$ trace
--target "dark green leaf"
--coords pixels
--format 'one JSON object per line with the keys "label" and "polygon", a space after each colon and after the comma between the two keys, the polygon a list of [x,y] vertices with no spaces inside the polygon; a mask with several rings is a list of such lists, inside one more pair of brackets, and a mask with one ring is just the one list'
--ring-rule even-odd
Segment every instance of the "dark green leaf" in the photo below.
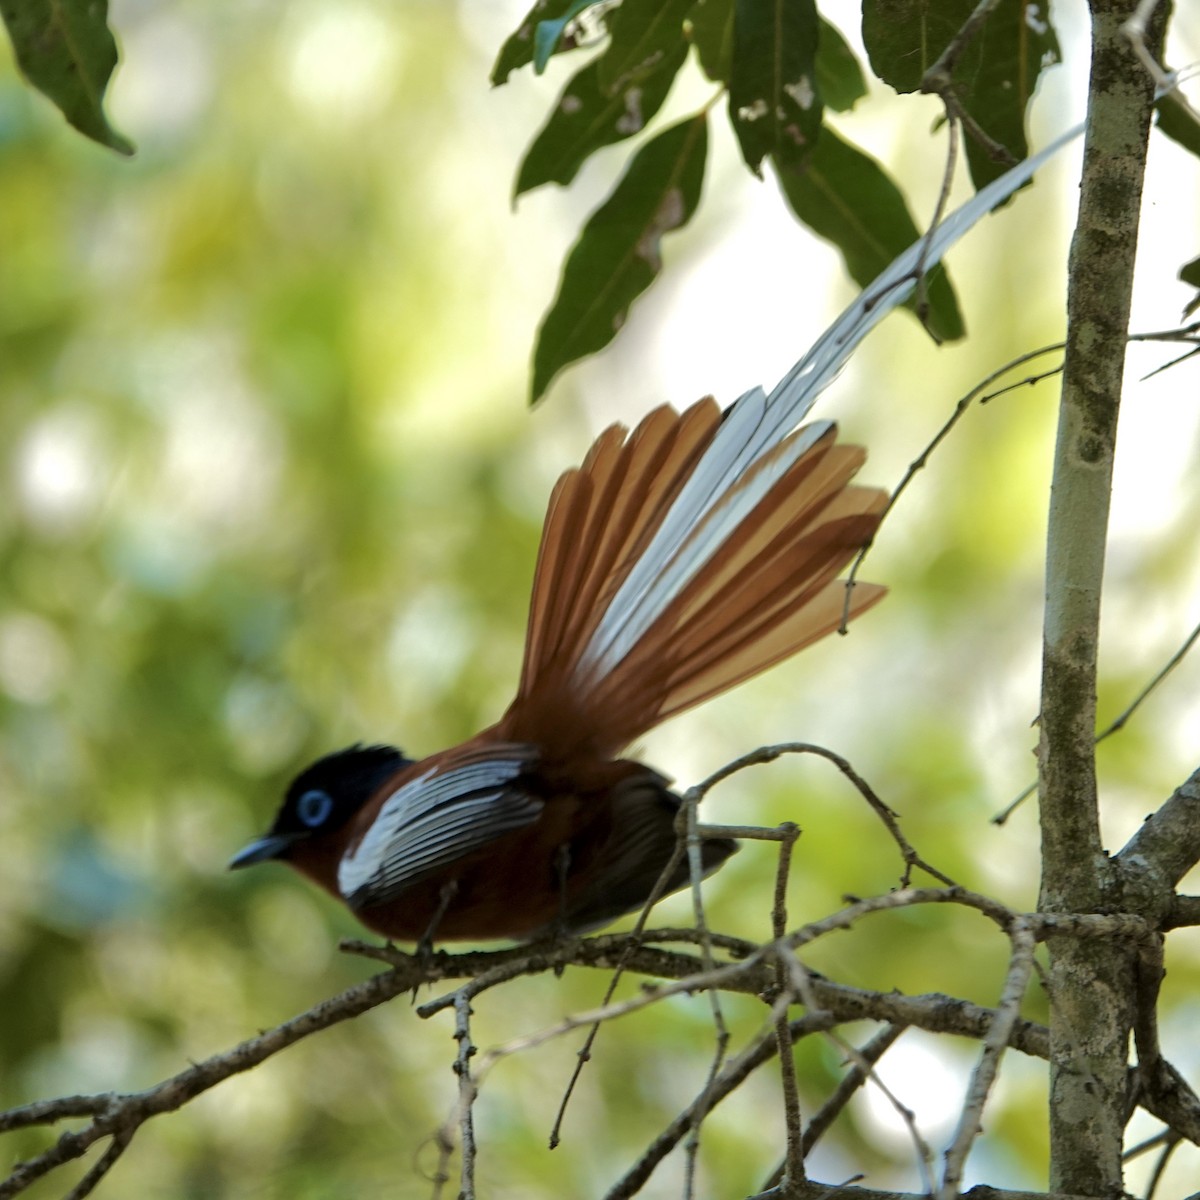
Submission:
{"label": "dark green leaf", "polygon": [[[535,0],[534,4],[515,30],[504,43],[493,66],[490,78],[492,84],[497,86],[506,83],[511,72],[534,61],[539,45],[544,46],[548,36],[541,28],[559,27],[549,53],[574,49],[577,45],[576,39],[562,36],[567,22],[567,14],[588,7],[594,0]],[[544,54],[536,68],[541,72],[550,54]]]}
{"label": "dark green leaf", "polygon": [[[901,192],[877,162],[826,127],[804,167],[775,164],[788,203],[799,219],[820,236],[834,243],[842,253],[849,274],[862,287],[867,287],[886,266],[920,236]],[[952,287],[942,267],[927,276],[928,327],[939,340],[952,340],[963,336],[964,328]]]}
{"label": "dark green leaf", "polygon": [[[989,139],[1005,148],[1015,162],[1028,156],[1024,117],[1042,71],[1060,60],[1059,44],[1049,20],[1049,2],[1034,9],[1024,0],[1001,0],[959,58],[953,73],[956,95],[971,118]],[[863,0],[863,36],[874,71],[899,92],[915,92],[928,68],[938,59],[976,7],[978,0]],[[1004,173],[1005,163],[992,157],[988,147],[967,133],[966,152],[972,179],[977,188]]]}
{"label": "dark green leaf", "polygon": [[[1179,271],[1178,276],[1181,281],[1194,287],[1200,288],[1200,256],[1185,264]],[[1200,292],[1185,307],[1183,315],[1185,319],[1192,316],[1200,305]]]}
{"label": "dark green leaf", "polygon": [[107,0],[0,0],[0,12],[12,41],[18,65],[31,83],[57,105],[70,124],[88,137],[123,154],[133,154],[134,146],[110,125],[102,107],[105,91],[118,59],[115,41],[107,26]]}
{"label": "dark green leaf", "polygon": [[606,202],[590,217],[565,264],[557,295],[540,328],[533,361],[532,402],[541,398],[555,374],[569,364],[606,346],[624,324],[631,304],[652,283],[661,270],[661,236],[688,223],[700,199],[707,146],[707,128],[704,113],[670,127],[643,145]]}
{"label": "dark green leaf", "polygon": [[820,23],[815,69],[818,94],[823,104],[837,112],[849,111],[859,99],[866,95],[867,89],[862,69],[854,53],[837,28],[822,19]]}
{"label": "dark green leaf", "polygon": [[[866,94],[866,85],[862,70],[853,52],[837,28],[821,18],[815,62],[816,89],[821,102],[838,111],[847,111]],[[728,83],[733,62],[734,0],[698,0],[691,14],[691,39],[705,74],[715,82]]]}
{"label": "dark green leaf", "polygon": [[642,79],[666,58],[686,53],[687,46],[682,23],[697,0],[624,0],[611,20],[611,45],[600,60],[600,87],[607,93],[614,93],[623,86],[625,79]]}
{"label": "dark green leaf", "polygon": [[729,101],[730,115],[745,161],[758,174],[764,157],[771,155],[781,162],[799,164],[810,151],[821,127],[821,103],[816,91],[815,68],[819,22],[813,0],[734,0],[734,48]]}
{"label": "dark green leaf", "polygon": [[527,152],[519,170],[515,191],[516,196],[548,182],[569,184],[586,158],[597,149],[639,133],[661,106],[687,53],[687,44],[680,38],[640,72],[627,73],[612,92],[605,91],[600,82],[604,59],[614,50],[611,44],[607,52],[581,69],[567,84],[550,117]]}
{"label": "dark green leaf", "polygon": [[691,16],[691,40],[696,49],[701,66],[707,77],[715,82],[726,83],[730,76],[733,54],[733,0],[698,0]]}
{"label": "dark green leaf", "polygon": [[1157,102],[1157,126],[1162,132],[1194,155],[1200,158],[1200,126],[1176,99],[1169,93]]}

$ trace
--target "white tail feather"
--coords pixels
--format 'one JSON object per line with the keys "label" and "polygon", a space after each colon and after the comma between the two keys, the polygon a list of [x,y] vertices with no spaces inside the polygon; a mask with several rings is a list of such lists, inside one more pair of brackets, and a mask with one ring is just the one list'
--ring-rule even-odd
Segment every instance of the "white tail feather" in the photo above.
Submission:
{"label": "white tail feather", "polygon": [[993,181],[892,262],[832,324],[766,397],[759,386],[745,393],[730,407],[718,431],[647,547],[606,608],[580,660],[579,669],[602,677],[620,663],[783,473],[829,428],[821,421],[742,487],[736,487],[757,461],[774,448],[805,418],[821,392],[836,376],[869,331],[915,289],[918,271],[927,271],[986,213],[1022,186],[1042,164],[1083,131],[1082,123]]}

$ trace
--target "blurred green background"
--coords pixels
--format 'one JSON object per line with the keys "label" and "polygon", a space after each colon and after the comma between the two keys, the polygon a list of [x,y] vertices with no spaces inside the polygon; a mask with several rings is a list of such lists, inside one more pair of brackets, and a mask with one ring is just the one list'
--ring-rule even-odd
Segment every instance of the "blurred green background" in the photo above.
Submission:
{"label": "blurred green background", "polygon": [[[771,186],[748,179],[722,129],[699,222],[667,246],[668,275],[609,352],[562,378],[536,413],[524,406],[531,340],[577,226],[610,185],[628,149],[610,149],[569,191],[508,202],[516,162],[573,63],[491,92],[486,68],[522,4],[364,1],[124,3],[110,12],[124,50],[111,112],[140,149],[128,162],[83,141],[0,61],[0,1104],[77,1092],[141,1088],[305,1008],[371,972],[334,948],[354,921],[282,868],[226,875],[225,860],[269,821],[286,780],[313,756],[355,740],[394,740],[415,756],[465,737],[500,714],[515,684],[542,507],[553,481],[607,421],[775,380],[851,294],[832,255],[790,224]],[[760,743],[805,738],[844,752],[894,808],[921,853],[962,882],[1025,908],[1036,904],[1037,835],[1032,802],[1001,830],[987,823],[1033,772],[1043,511],[1054,423],[1052,383],[973,412],[888,524],[866,572],[894,593],[853,632],[653,735],[638,753],[686,784]],[[425,1024],[401,1001],[305,1043],[143,1130],[99,1195],[254,1198],[428,1195],[434,1130],[455,1101],[449,1016]],[[907,315],[888,319],[822,405],[873,453],[864,478],[892,487],[963,391],[1007,358],[1060,337],[1073,167],[1062,162],[951,258],[972,335],[968,345],[936,350]],[[490,1078],[478,1111],[482,1195],[598,1195],[702,1084],[713,1042],[706,1000],[676,1000],[606,1030],[573,1103],[559,1151],[544,1144],[578,1041],[563,1039],[504,1063]],[[1115,512],[1101,717],[1114,717],[1196,621],[1195,369],[1165,375],[1132,395]],[[896,884],[900,867],[880,827],[828,767],[807,760],[739,777],[711,797],[711,820],[801,823],[791,910],[797,923]],[[996,998],[1006,947],[982,922],[940,910],[884,917],[816,949],[813,965],[853,985]],[[1199,667],[1187,663],[1136,722],[1102,751],[1112,847],[1195,765]],[[777,1083],[766,1071],[709,1122],[700,1164],[704,1194],[733,1196],[756,1188],[781,1152]],[[1158,146],[1139,327],[1169,327],[1186,297],[1172,273],[1199,238],[1194,175]],[[918,221],[932,211],[941,169],[933,103],[875,95],[843,124],[910,188]],[[970,1181],[1038,1187],[1044,1168],[1041,1069],[1011,1058]],[[477,1006],[476,1040],[490,1046],[597,1003],[606,979],[575,971],[490,992]],[[830,1180],[864,1169],[872,1186],[919,1186],[910,1145],[875,1102],[855,1106],[811,1169]],[[958,1106],[972,1047],[906,1036],[890,1080],[938,1149]],[[714,926],[753,938],[768,934],[772,853],[750,846],[710,886]],[[1192,1069],[1200,943],[1172,935],[1167,1049]],[[1068,65],[1051,86],[1039,144],[1082,104],[1079,42],[1067,12]],[[810,1112],[841,1071],[836,1051],[816,1042],[798,1054]],[[737,1039],[761,1029],[764,1008],[743,998],[727,1005]],[[681,1164],[673,1158],[647,1194],[678,1195]],[[37,1130],[5,1142],[9,1161],[48,1143]],[[28,1194],[61,1196],[68,1172]],[[1143,349],[1135,375],[1163,360]]]}

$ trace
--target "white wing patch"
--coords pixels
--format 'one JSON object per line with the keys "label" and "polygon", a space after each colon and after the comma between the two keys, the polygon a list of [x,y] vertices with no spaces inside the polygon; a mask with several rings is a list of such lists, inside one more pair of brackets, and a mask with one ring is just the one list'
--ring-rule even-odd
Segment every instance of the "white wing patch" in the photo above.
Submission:
{"label": "white wing patch", "polygon": [[532,824],[540,815],[545,803],[513,783],[529,767],[531,754],[525,747],[519,757],[478,758],[447,770],[436,765],[389,796],[361,841],[340,861],[337,884],[344,898],[355,909],[393,899],[414,881],[512,831]]}

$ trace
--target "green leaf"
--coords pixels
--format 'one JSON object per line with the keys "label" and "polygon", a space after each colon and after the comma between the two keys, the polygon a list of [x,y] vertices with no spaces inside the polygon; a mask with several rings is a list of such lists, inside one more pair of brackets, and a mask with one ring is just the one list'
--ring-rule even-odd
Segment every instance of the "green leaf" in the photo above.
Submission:
{"label": "green leaf", "polygon": [[842,112],[852,109],[857,101],[866,95],[867,88],[862,69],[854,53],[837,28],[821,19],[815,65],[817,91],[823,104],[835,111]]}
{"label": "green leaf", "polygon": [[620,77],[610,92],[601,85],[607,56],[615,53],[627,65],[629,61],[614,21],[613,38],[607,51],[584,67],[568,82],[549,118],[527,152],[519,170],[514,193],[515,197],[547,182],[569,184],[586,158],[598,149],[640,132],[661,106],[687,53],[687,44],[682,37],[667,43],[660,54]]}
{"label": "green leaf", "polygon": [[600,59],[600,86],[607,93],[613,93],[623,86],[624,80],[644,77],[666,58],[686,54],[687,46],[682,24],[697,0],[624,0],[612,19],[610,48]]}
{"label": "green leaf", "polygon": [[[990,139],[1006,148],[1015,162],[1028,156],[1024,118],[1042,72],[1061,59],[1059,44],[1049,20],[1049,0],[1035,9],[1024,0],[1001,0],[960,56],[953,73],[956,95],[970,117]],[[863,0],[863,35],[873,70],[900,93],[916,91],[927,69],[936,61],[976,7],[976,0]],[[967,133],[966,152],[972,179],[977,189],[1003,173],[1007,166],[990,155],[989,149]]]}
{"label": "green leaf", "polygon": [[[820,18],[815,64],[816,91],[822,103],[838,112],[850,110],[867,92],[864,75],[855,55],[837,28]],[[734,0],[698,0],[691,15],[691,39],[705,74],[714,82],[727,83],[732,69],[734,26]]]}
{"label": "green leaf", "polygon": [[73,127],[97,142],[128,156],[134,152],[133,144],[111,127],[103,110],[104,93],[118,60],[116,43],[106,23],[108,0],[0,0],[0,13],[9,32],[18,65],[31,84],[53,101]]}
{"label": "green leaf", "polygon": [[763,158],[770,155],[782,162],[799,164],[811,150],[821,128],[822,107],[816,91],[815,64],[819,24],[813,0],[734,0],[734,48],[729,101],[730,117],[747,165],[759,175]]}
{"label": "green leaf", "polygon": [[[1178,278],[1183,282],[1193,287],[1200,288],[1200,256],[1182,266],[1178,273]],[[1185,306],[1183,314],[1184,319],[1191,317],[1200,306],[1200,292]]]}
{"label": "green leaf", "polygon": [[565,264],[557,296],[542,323],[535,348],[531,398],[533,403],[541,398],[553,377],[565,366],[606,346],[624,325],[631,305],[662,271],[660,245],[663,235],[687,224],[699,203],[707,148],[707,119],[702,112],[669,128],[643,145],[606,202],[590,217]]}
{"label": "green leaf", "polygon": [[[826,127],[804,166],[775,163],[778,178],[790,207],[802,223],[839,248],[851,276],[860,287],[867,287],[892,260],[921,236],[909,212],[903,194],[876,161]],[[927,276],[928,328],[939,341],[961,338],[965,330],[952,287],[943,269],[939,268]],[[913,298],[907,306],[916,306]]]}
{"label": "green leaf", "polygon": [[1200,126],[1172,94],[1167,94],[1159,99],[1156,105],[1157,117],[1156,123],[1161,132],[1176,142],[1195,156],[1200,157]]}
{"label": "green leaf", "polygon": [[[537,60],[536,70],[540,73],[553,53],[575,49],[579,42],[572,36],[563,36],[569,17],[590,6],[596,0],[535,0],[534,4],[511,35],[505,41],[492,68],[490,80],[495,87],[506,83],[511,72]],[[551,40],[548,32],[555,27],[558,31]],[[551,41],[549,52],[545,52],[546,41]]]}
{"label": "green leaf", "polygon": [[733,59],[733,35],[734,15],[733,0],[698,0],[691,15],[691,41],[695,48],[702,69],[710,80],[720,83],[728,83]]}

